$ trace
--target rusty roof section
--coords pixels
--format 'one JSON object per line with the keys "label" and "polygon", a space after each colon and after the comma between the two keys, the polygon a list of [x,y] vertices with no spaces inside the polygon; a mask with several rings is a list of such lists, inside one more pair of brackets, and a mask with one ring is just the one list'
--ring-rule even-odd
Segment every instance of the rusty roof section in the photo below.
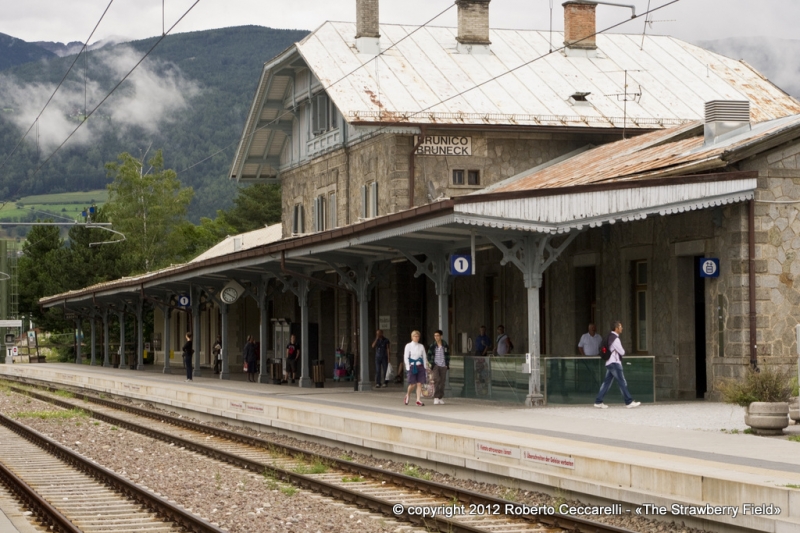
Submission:
{"label": "rusty roof section", "polygon": [[722,170],[735,162],[783,143],[800,137],[800,114],[755,125],[750,130],[712,145],[704,146],[702,122],[651,133],[597,147],[541,170],[521,174],[466,197],[477,197],[488,194],[579,186],[583,185],[648,179]]}

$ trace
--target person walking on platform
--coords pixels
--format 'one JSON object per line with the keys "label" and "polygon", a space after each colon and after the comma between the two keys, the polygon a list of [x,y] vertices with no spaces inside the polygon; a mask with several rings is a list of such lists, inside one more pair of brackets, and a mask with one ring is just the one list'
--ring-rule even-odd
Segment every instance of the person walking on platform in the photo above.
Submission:
{"label": "person walking on platform", "polygon": [[449,371],[450,355],[449,346],[446,340],[442,339],[443,333],[440,329],[434,332],[434,342],[429,347],[427,353],[428,360],[431,361],[431,370],[433,373],[434,384],[435,388],[434,393],[434,404],[444,405],[443,398],[448,369]]}
{"label": "person walking on platform", "polygon": [[375,363],[376,371],[375,388],[381,388],[381,384],[382,382],[384,387],[388,387],[388,380],[386,380],[386,375],[388,368],[389,361],[388,357],[390,342],[384,335],[382,330],[378,329],[376,333],[376,337],[371,346],[375,349]]}
{"label": "person walking on platform", "polygon": [[486,356],[488,352],[492,347],[491,341],[488,335],[486,335],[486,326],[480,326],[480,331],[479,335],[475,339],[474,344],[475,356]]}
{"label": "person walking on platform", "polygon": [[284,381],[285,384],[291,375],[291,383],[295,383],[295,380],[297,372],[297,363],[299,359],[301,349],[296,342],[296,335],[290,335],[290,342],[286,347],[286,353],[287,357],[286,364],[286,378]]}
{"label": "person walking on platform", "polygon": [[193,369],[192,362],[192,358],[194,353],[192,341],[192,332],[187,332],[185,336],[186,341],[182,348],[182,355],[184,364],[186,371],[186,382],[193,382],[192,375]]}
{"label": "person walking on platform", "polygon": [[256,347],[252,336],[248,335],[244,350],[244,360],[247,368],[248,382],[256,382],[255,374],[256,376],[257,364]]}
{"label": "person walking on platform", "polygon": [[221,336],[217,335],[215,342],[212,348],[212,355],[214,359],[214,374],[219,374],[221,370],[222,356],[222,343]]}
{"label": "person walking on platform", "polygon": [[495,354],[498,356],[503,356],[509,354],[513,350],[514,346],[511,340],[507,334],[505,334],[504,327],[502,324],[497,327],[497,338],[495,344]]}
{"label": "person walking on platform", "polygon": [[404,363],[407,373],[408,388],[404,400],[404,404],[408,405],[410,396],[415,386],[416,388],[416,406],[424,406],[421,400],[421,391],[422,385],[427,383],[426,369],[428,365],[426,351],[423,345],[419,343],[421,335],[417,329],[411,332],[411,342],[406,345],[404,352]]}
{"label": "person walking on platform", "polygon": [[605,343],[608,348],[609,357],[606,363],[606,374],[595,402],[594,407],[607,410],[608,406],[603,401],[605,395],[608,391],[613,380],[616,380],[621,391],[627,408],[635,408],[641,405],[640,402],[634,401],[627,388],[627,383],[624,376],[621,361],[625,354],[625,351],[619,338],[623,328],[621,321],[614,321],[612,324],[612,330],[609,334]]}

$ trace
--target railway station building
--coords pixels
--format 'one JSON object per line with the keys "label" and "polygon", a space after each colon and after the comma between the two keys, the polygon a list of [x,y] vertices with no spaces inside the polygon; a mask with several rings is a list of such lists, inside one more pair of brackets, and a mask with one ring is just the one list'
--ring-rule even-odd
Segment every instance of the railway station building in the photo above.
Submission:
{"label": "railway station building", "polygon": [[[717,378],[741,376],[750,365],[794,365],[794,324],[800,322],[798,276],[800,177],[800,104],[744,62],[724,57],[670,37],[596,33],[595,3],[566,1],[564,33],[489,29],[490,0],[458,0],[458,28],[379,25],[379,0],[358,0],[356,23],[328,22],[264,65],[228,180],[281,184],[282,224],[231,237],[189,263],[42,299],[42,306],[67,308],[100,327],[115,315],[138,326],[137,366],[141,366],[144,342],[153,342],[156,364],[168,371],[177,364],[184,331],[195,331],[195,373],[210,372],[212,340],[220,333],[224,342],[222,378],[241,368],[243,339],[250,334],[260,339],[261,382],[270,381],[268,360],[282,356],[289,334],[297,334],[303,356],[300,386],[310,386],[312,361],[321,360],[330,378],[338,350],[359,357],[359,389],[370,388],[375,376],[370,344],[378,327],[390,338],[393,364],[416,328],[429,343],[434,330],[442,329],[455,354],[471,354],[471,340],[483,324],[491,334],[502,323],[517,352],[552,358],[575,355],[577,342],[590,321],[604,334],[613,319],[624,322],[623,343],[627,352],[652,358],[654,396],[660,400],[712,396]],[[143,339],[141,316],[151,306],[156,314],[154,339]],[[460,273],[455,256],[465,256],[469,269]],[[526,402],[538,403],[531,378]],[[108,365],[108,335],[103,358]]]}

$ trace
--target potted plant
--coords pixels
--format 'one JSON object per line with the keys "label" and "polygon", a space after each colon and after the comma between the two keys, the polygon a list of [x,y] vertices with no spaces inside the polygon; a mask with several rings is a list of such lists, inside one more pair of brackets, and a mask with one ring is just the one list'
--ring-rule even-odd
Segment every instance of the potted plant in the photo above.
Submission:
{"label": "potted plant", "polygon": [[723,401],[746,407],[745,423],[752,428],[753,432],[760,435],[774,435],[781,434],[783,429],[788,426],[789,401],[792,393],[792,386],[788,371],[780,370],[767,367],[760,370],[749,369],[743,380],[725,380],[718,385]]}

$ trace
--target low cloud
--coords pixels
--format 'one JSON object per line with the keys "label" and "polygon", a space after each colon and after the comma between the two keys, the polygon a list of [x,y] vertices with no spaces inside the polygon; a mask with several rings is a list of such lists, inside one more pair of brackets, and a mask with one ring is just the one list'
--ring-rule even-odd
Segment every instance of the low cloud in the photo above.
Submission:
{"label": "low cloud", "polygon": [[[114,133],[123,135],[133,129],[140,129],[148,133],[156,133],[164,123],[172,121],[189,106],[191,99],[201,92],[200,85],[184,76],[175,65],[148,58],[140,64],[121,86],[108,98],[70,140],[70,145],[92,143],[100,136]],[[109,90],[141,59],[143,53],[125,45],[90,53],[88,75],[85,85],[83,78],[83,60],[79,59],[71,73],[39,120],[38,135],[40,145],[45,152],[57,148],[82,121],[84,109],[90,111],[107,95]],[[53,83],[25,83],[10,75],[1,75],[0,80],[0,107],[12,109],[6,116],[24,132],[34,120],[56,87]],[[36,131],[35,127],[28,138],[35,141]]]}

